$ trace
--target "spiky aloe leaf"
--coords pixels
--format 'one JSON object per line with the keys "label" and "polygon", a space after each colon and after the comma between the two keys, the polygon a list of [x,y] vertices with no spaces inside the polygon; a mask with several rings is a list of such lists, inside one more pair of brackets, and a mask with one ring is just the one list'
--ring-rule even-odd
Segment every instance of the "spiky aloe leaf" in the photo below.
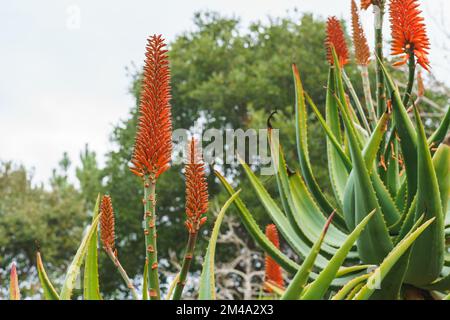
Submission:
{"label": "spiky aloe leaf", "polygon": [[333,217],[333,214],[331,214],[324,227],[321,235],[312,248],[311,251],[304,261],[301,267],[297,272],[287,288],[281,298],[283,300],[295,300],[299,299],[309,278],[314,265],[314,261],[315,261],[318,255],[325,236],[329,226]]}
{"label": "spiky aloe leaf", "polygon": [[[276,138],[269,134],[269,138],[273,163],[277,165],[276,176],[280,186],[280,194],[286,198],[286,202],[288,206],[287,216],[293,226],[301,237],[306,237],[312,243],[316,242],[321,235],[323,226],[327,220],[322,212],[314,200],[303,181],[297,173],[288,177],[286,162],[282,148]],[[333,255],[336,251],[335,247],[339,247],[346,238],[346,234],[342,232],[333,225],[332,225],[329,230],[327,239],[322,247],[323,251]],[[353,257],[356,257],[355,252],[353,252]]]}
{"label": "spiky aloe leaf", "polygon": [[[263,250],[271,256],[282,268],[291,273],[295,273],[300,266],[285,255],[277,248],[273,244],[265,235],[261,230],[249,211],[248,210],[242,201],[239,197],[233,202],[238,210],[237,211],[245,227],[250,234],[253,238]],[[218,177],[222,184],[225,188],[230,196],[234,194],[235,192],[231,186],[222,175],[218,171],[214,171],[215,175]]]}
{"label": "spiky aloe leaf", "polygon": [[[288,272],[294,274],[299,270],[300,266],[285,255],[277,248],[270,241],[261,230],[241,199],[238,197],[234,202],[241,220],[249,233],[262,249],[269,255],[284,269]],[[341,286],[353,278],[359,275],[358,272],[367,268],[367,265],[360,265],[362,266],[346,267],[342,267],[337,274],[337,278],[333,280],[332,286]],[[230,195],[234,194],[233,188],[219,172],[215,171],[216,176],[217,176]],[[316,260],[316,266],[322,270],[327,264],[328,260],[319,254]],[[299,245],[303,253],[301,256],[305,258],[311,249],[311,246],[302,241]],[[312,271],[311,278],[313,279],[317,278],[317,274]]]}
{"label": "spiky aloe leaf", "polygon": [[382,70],[386,81],[386,84],[391,94],[392,104],[396,129],[400,139],[400,145],[404,157],[408,188],[407,187],[408,195],[408,204],[411,203],[417,189],[417,136],[412,123],[403,104],[401,96],[392,78],[381,61],[379,61]]}
{"label": "spiky aloe leaf", "polygon": [[314,300],[321,299],[325,294],[333,280],[336,276],[338,271],[342,264],[345,260],[345,258],[353,245],[360,235],[363,230],[367,225],[376,212],[372,211],[371,213],[367,214],[365,218],[359,223],[348,237],[341,247],[329,262],[326,268],[322,270],[318,277],[311,284],[307,290],[306,288],[300,299],[307,300]]}
{"label": "spiky aloe leaf", "polygon": [[47,300],[59,300],[59,296],[46,273],[42,260],[41,256],[39,252],[37,252],[36,257],[36,259],[38,275],[41,285],[43,289],[43,295],[46,301]]}
{"label": "spiky aloe leaf", "polygon": [[[327,154],[330,179],[333,191],[340,206],[342,209],[345,186],[347,182],[349,172],[346,165],[328,137],[327,138]],[[326,121],[328,126],[338,142],[342,144],[342,135],[340,125],[340,121],[335,96],[335,73],[334,68],[330,67],[328,78],[326,100]]]}
{"label": "spiky aloe leaf", "polygon": [[352,169],[352,165],[350,160],[347,155],[327,124],[325,119],[322,116],[320,112],[315,104],[309,95],[305,92],[305,95],[306,99],[311,107],[317,118],[321,126],[329,139],[330,142],[336,150],[346,167],[349,173]]}
{"label": "spiky aloe leaf", "polygon": [[[297,171],[296,173],[290,176],[289,179],[290,192],[292,195],[293,201],[301,222],[301,228],[304,233],[311,242],[314,243],[321,238],[323,227],[326,223],[326,219],[321,212],[312,199],[301,177]],[[322,246],[323,251],[334,254],[341,245],[345,242],[347,235],[339,230],[334,225],[330,225],[327,235]],[[348,258],[357,258],[357,253],[354,251],[348,254]]]}
{"label": "spiky aloe leaf", "polygon": [[[328,216],[335,210],[321,190],[313,174],[310,162],[308,148],[307,125],[307,114],[303,87],[299,71],[294,63],[292,66],[295,86],[295,98],[296,132],[297,152],[303,177],[309,189],[324,213]],[[341,226],[345,228],[345,224]],[[341,217],[342,225],[343,221]]]}
{"label": "spiky aloe leaf", "polygon": [[215,222],[208,245],[206,253],[204,259],[203,266],[200,278],[199,291],[199,300],[214,300],[216,295],[215,294],[215,271],[214,262],[216,245],[219,234],[220,228],[225,214],[228,208],[234,200],[239,196],[240,190],[239,190],[231,196],[226,202],[223,206],[218,215]]}
{"label": "spiky aloe leaf", "polygon": [[265,286],[270,289],[278,296],[280,297],[284,295],[285,291],[286,290],[276,285],[271,282],[265,280],[264,285]]}
{"label": "spiky aloe leaf", "polygon": [[389,252],[393,246],[390,236],[379,205],[377,199],[375,191],[371,182],[369,173],[365,164],[362,153],[358,146],[357,139],[351,128],[350,120],[342,105],[338,100],[338,106],[340,107],[346,129],[353,166],[354,178],[354,204],[355,220],[358,224],[364,218],[367,213],[375,209],[375,215],[359,238],[358,241],[358,251],[363,262],[368,263],[379,263]]}
{"label": "spiky aloe leaf", "polygon": [[[85,266],[84,275],[84,300],[101,300],[100,290],[99,285],[98,262],[98,232],[94,232],[89,240],[88,246],[86,254]],[[100,193],[98,195],[95,206],[93,212],[93,214],[92,223],[99,214],[100,198]]]}
{"label": "spiky aloe leaf", "polygon": [[[244,170],[258,198],[265,209],[265,212],[271,217],[272,221],[276,224],[278,229],[281,233],[285,239],[296,252],[304,257],[306,255],[304,248],[302,248],[302,243],[304,242],[301,237],[296,231],[293,226],[286,217],[277,204],[272,198],[259,179],[255,175],[246,163],[241,159],[239,159],[240,163]],[[305,251],[309,252],[309,248]]]}
{"label": "spiky aloe leaf", "polygon": [[11,267],[10,274],[10,283],[9,290],[10,300],[20,300],[20,292],[18,280],[17,270],[15,262],[13,262]]}
{"label": "spiky aloe leaf", "polygon": [[344,300],[350,293],[356,287],[361,283],[366,280],[370,277],[370,273],[369,273],[358,276],[351,280],[338,291],[331,299],[332,300]]}
{"label": "spiky aloe leaf", "polygon": [[[362,154],[366,167],[369,171],[372,184],[381,208],[388,224],[392,224],[398,220],[400,213],[397,208],[394,201],[375,170],[374,169],[374,162],[381,143],[389,117],[388,113],[384,113],[378,122],[371,136],[362,151]],[[344,212],[346,221],[350,228],[354,228],[356,212],[355,211],[355,171],[352,171],[349,177],[346,187],[344,197]]]}
{"label": "spiky aloe leaf", "polygon": [[450,195],[450,147],[446,145],[441,144],[438,148],[433,157],[433,163],[439,187],[441,197],[442,211],[445,218],[448,214],[448,203]]}
{"label": "spiky aloe leaf", "polygon": [[371,276],[367,281],[366,285],[364,285],[354,298],[356,300],[364,300],[369,299],[376,289],[375,285],[376,281],[382,281],[386,276],[395,264],[416,240],[435,219],[436,218],[432,218],[424,223],[414,231],[412,232],[400,242],[396,246],[389,254],[384,260],[379,267],[375,270]]}
{"label": "spiky aloe leaf", "polygon": [[447,134],[450,124],[450,107],[448,107],[444,117],[439,126],[434,133],[430,136],[428,140],[428,143],[431,147],[431,145],[435,146],[440,144],[445,138]]}
{"label": "spiky aloe leaf", "polygon": [[420,215],[425,214],[425,219],[436,218],[435,223],[423,233],[423,234],[415,243],[412,249],[408,270],[406,276],[406,282],[417,285],[426,285],[437,279],[443,267],[445,246],[444,221],[442,210],[442,205],[438,181],[423,127],[418,110],[414,106],[414,111],[416,120],[417,132],[418,169],[417,176],[418,180],[416,214],[415,214],[416,220]]}
{"label": "spiky aloe leaf", "polygon": [[60,294],[60,300],[70,300],[71,298],[73,289],[75,285],[75,282],[79,274],[81,266],[87,251],[88,244],[93,234],[97,232],[98,223],[100,215],[96,216],[84,237],[68,269]]}

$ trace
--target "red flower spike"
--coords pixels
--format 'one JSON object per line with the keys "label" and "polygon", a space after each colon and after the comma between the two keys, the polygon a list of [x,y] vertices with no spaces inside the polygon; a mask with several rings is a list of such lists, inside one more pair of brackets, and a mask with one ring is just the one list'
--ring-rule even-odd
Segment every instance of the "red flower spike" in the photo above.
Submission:
{"label": "red flower spike", "polygon": [[102,199],[100,213],[101,211],[100,222],[100,232],[101,240],[105,249],[110,249],[114,251],[115,245],[115,221],[113,209],[112,205],[111,196],[105,195]]}
{"label": "red flower spike", "polygon": [[[284,282],[281,268],[279,264],[273,260],[270,256],[266,254],[265,261],[265,281],[272,283],[282,288],[284,287]],[[270,224],[266,226],[265,234],[267,238],[275,245],[275,247],[279,248],[279,239],[277,229],[274,224]],[[272,292],[272,289],[267,287],[264,289],[268,292]]]}
{"label": "red flower spike", "polygon": [[330,65],[333,65],[333,58],[331,48],[333,45],[336,51],[339,60],[340,66],[344,66],[348,61],[348,49],[346,44],[345,39],[344,33],[341,25],[338,19],[334,16],[328,18],[327,23],[326,31],[327,35],[325,42],[327,53],[327,58]]}
{"label": "red flower spike", "polygon": [[354,42],[356,60],[359,65],[366,66],[369,62],[370,52],[364,32],[361,24],[357,6],[355,0],[352,0],[351,6],[352,18],[352,28],[353,44]]}
{"label": "red flower spike", "polygon": [[205,167],[198,143],[195,139],[192,139],[189,144],[187,155],[187,163],[185,167],[186,185],[186,213],[187,219],[186,224],[190,233],[194,233],[197,232],[201,225],[205,223],[206,219],[207,218],[202,216],[208,211],[208,187],[205,174]]}
{"label": "red flower spike", "polygon": [[148,39],[141,93],[138,125],[133,156],[131,161],[133,166],[130,168],[133,173],[142,177],[148,174],[151,179],[155,179],[161,174],[168,169],[171,157],[172,145],[172,125],[170,101],[170,72],[166,46],[161,35],[154,35]]}
{"label": "red flower spike", "polygon": [[390,16],[392,40],[391,49],[391,55],[403,55],[401,60],[393,64],[396,66],[405,64],[408,60],[411,53],[413,53],[417,59],[417,63],[421,65],[425,69],[429,71],[428,51],[430,48],[430,43],[427,35],[423,17],[420,16],[421,12],[418,8],[419,4],[417,0],[391,0],[390,7]]}

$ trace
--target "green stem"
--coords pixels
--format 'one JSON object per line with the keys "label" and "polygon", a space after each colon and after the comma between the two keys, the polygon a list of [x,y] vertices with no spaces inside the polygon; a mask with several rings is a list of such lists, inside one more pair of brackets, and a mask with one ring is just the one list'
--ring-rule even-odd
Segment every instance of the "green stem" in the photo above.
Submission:
{"label": "green stem", "polygon": [[139,297],[135,288],[131,280],[122,266],[119,261],[115,254],[113,252],[111,248],[105,248],[105,250],[107,254],[114,264],[118,270],[125,283],[127,287],[130,291],[132,295],[135,300],[139,300]]}
{"label": "green stem", "polygon": [[195,246],[198,232],[193,233],[189,233],[189,237],[187,246],[182,266],[173,296],[173,300],[180,300],[182,295],[183,290],[185,286],[187,276],[193,256]]}
{"label": "green stem", "polygon": [[406,90],[403,97],[403,104],[406,109],[410,98],[414,82],[415,72],[415,57],[413,51],[411,47],[409,54],[409,59],[408,63],[409,71],[408,81],[407,85]]}
{"label": "green stem", "polygon": [[381,65],[380,63],[384,61],[383,56],[383,39],[382,26],[383,24],[384,6],[381,2],[379,6],[373,4],[375,19],[375,52],[379,59],[376,59],[376,77],[377,85],[376,89],[377,93],[377,116],[380,117],[384,112],[386,105],[386,98],[384,82],[384,77]]}
{"label": "green stem", "polygon": [[377,124],[378,120],[373,103],[372,98],[369,75],[367,66],[361,66],[361,75],[362,81],[365,100],[372,126],[372,128],[375,128],[376,124]]}
{"label": "green stem", "polygon": [[354,88],[349,78],[344,70],[342,70],[342,75],[345,83],[356,105],[358,112],[359,113],[362,120],[363,124],[369,135],[370,135],[371,131],[371,129],[368,123],[367,118],[365,114],[361,104]]}
{"label": "green stem", "polygon": [[158,272],[157,246],[156,217],[156,212],[155,208],[156,204],[156,181],[154,177],[146,175],[144,179],[144,197],[143,201],[144,205],[144,222],[145,224],[144,229],[146,249],[146,257],[149,267],[148,275],[149,291],[150,300],[160,300],[160,292]]}

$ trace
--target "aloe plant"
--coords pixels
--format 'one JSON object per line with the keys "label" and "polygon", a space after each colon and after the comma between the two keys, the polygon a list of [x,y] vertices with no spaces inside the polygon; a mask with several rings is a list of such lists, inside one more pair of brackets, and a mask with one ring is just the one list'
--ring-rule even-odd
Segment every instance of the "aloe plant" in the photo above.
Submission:
{"label": "aloe plant", "polygon": [[[299,299],[395,299],[408,298],[410,291],[450,300],[450,261],[449,248],[450,228],[449,200],[450,184],[450,147],[443,143],[450,124],[450,110],[446,113],[436,131],[427,137],[419,110],[412,97],[416,63],[428,70],[427,50],[429,45],[416,0],[392,0],[390,6],[393,40],[393,53],[403,57],[396,65],[408,63],[408,81],[405,92],[400,92],[385,63],[381,49],[382,37],[381,28],[385,5],[384,0],[366,0],[361,3],[366,10],[372,4],[376,9],[375,56],[377,89],[376,110],[373,104],[368,73],[369,51],[359,18],[356,3],[352,0],[353,35],[357,60],[361,68],[365,104],[360,99],[344,69],[350,58],[342,28],[337,18],[328,18],[326,46],[329,69],[324,116],[306,92],[297,65],[292,65],[295,94],[295,120],[298,163],[288,163],[281,144],[268,119],[269,142],[280,202],[270,195],[262,181],[243,160],[239,161],[261,205],[273,223],[264,234],[240,196],[241,190],[236,192],[226,178],[216,171],[216,175],[230,196],[218,214],[204,258],[198,294],[199,299],[215,299],[215,252],[221,224],[228,207],[234,205],[245,227],[256,242],[265,252],[268,263],[264,288],[274,296],[284,300]],[[99,237],[105,252],[114,264],[134,299],[151,300],[161,299],[158,269],[156,221],[156,184],[158,176],[168,169],[172,146],[168,56],[162,36],[152,36],[148,43],[139,121],[131,171],[142,180],[145,195],[143,199],[146,259],[144,266],[141,296],[120,262],[115,245],[115,221],[111,197],[98,195],[92,220],[68,269],[59,292],[55,287],[46,272],[41,254],[37,253],[37,271],[45,300],[67,300],[73,297],[75,284],[84,263],[83,298],[87,300],[102,300],[98,260],[98,241]],[[166,298],[181,299],[188,276],[199,230],[205,222],[208,209],[208,188],[205,176],[205,167],[196,139],[191,139],[186,168],[186,224],[188,240],[181,269],[169,287]],[[319,123],[327,139],[328,170],[334,199],[323,192],[314,175],[308,149],[308,105]],[[17,300],[21,298],[16,266],[12,264],[10,276],[10,299]],[[281,250],[276,229],[299,258],[295,260]],[[280,267],[290,274],[290,281],[285,285]]]}
{"label": "aloe plant", "polygon": [[[299,264],[272,246],[251,216],[251,212],[239,198],[234,203],[246,228],[259,245],[293,277],[291,283],[280,297],[284,299],[320,299],[326,297],[327,292],[339,290],[334,299],[397,299],[405,297],[409,288],[418,288],[423,292],[437,290],[444,296],[450,289],[448,242],[450,223],[448,211],[449,189],[450,147],[442,143],[448,131],[448,109],[437,130],[427,138],[418,108],[410,98],[412,85],[402,94],[382,60],[377,60],[388,97],[382,112],[375,118],[369,102],[361,113],[358,97],[350,91],[353,101],[349,100],[347,90],[352,91],[353,86],[345,76],[344,67],[348,59],[348,54],[337,19],[329,19],[327,44],[330,67],[326,93],[325,117],[303,89],[299,70],[293,64],[293,75],[295,86],[295,115],[298,164],[294,172],[295,164],[286,163],[281,143],[269,135],[273,161],[277,165],[276,180],[280,204],[271,197],[264,185],[245,163],[241,161],[242,167],[260,202],[287,242],[303,263]],[[323,193],[314,176],[308,152],[307,117],[307,101],[326,135],[327,143],[328,168],[334,199]],[[418,62],[426,67],[428,62],[424,53],[406,47],[410,83],[414,77],[415,55]],[[345,267],[376,265],[372,272],[342,273]],[[225,178],[216,173],[230,195],[235,192]],[[410,17],[418,17],[417,6],[408,9],[411,13]],[[372,284],[375,280],[379,288],[374,289]],[[394,39],[410,43],[410,39]],[[326,236],[321,229],[327,225]],[[334,214],[332,222],[326,220]],[[415,40],[426,42],[423,37]]]}

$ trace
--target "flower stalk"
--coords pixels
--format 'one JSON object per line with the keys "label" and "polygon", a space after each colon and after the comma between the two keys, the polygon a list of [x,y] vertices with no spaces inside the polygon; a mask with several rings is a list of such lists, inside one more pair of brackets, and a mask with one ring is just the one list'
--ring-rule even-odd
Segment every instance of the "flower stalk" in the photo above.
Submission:
{"label": "flower stalk", "polygon": [[115,248],[115,220],[111,197],[105,194],[102,199],[101,205],[100,228],[100,237],[105,251],[117,269],[119,273],[123,279],[127,287],[130,291],[132,295],[135,300],[139,300],[139,297],[135,288],[131,280],[122,266],[117,256],[117,252]]}
{"label": "flower stalk", "polygon": [[373,4],[374,15],[375,17],[374,21],[375,35],[375,53],[378,58],[376,61],[376,79],[377,87],[376,85],[377,116],[378,118],[382,116],[386,108],[386,97],[384,81],[384,77],[381,64],[384,60],[383,55],[383,31],[382,31],[384,12],[384,0],[380,0],[375,4]]}
{"label": "flower stalk", "polygon": [[127,287],[130,291],[132,295],[135,300],[139,300],[139,297],[137,293],[136,289],[133,284],[131,279],[128,276],[126,272],[122,266],[116,255],[112,250],[111,248],[107,248],[105,247],[104,249],[108,256],[114,264],[125,283]]}
{"label": "flower stalk", "polygon": [[173,296],[174,301],[181,299],[182,293],[185,286],[188,272],[193,258],[196,241],[200,227],[205,223],[208,217],[204,216],[208,209],[208,194],[204,163],[202,157],[200,149],[196,140],[192,139],[189,144],[187,152],[187,163],[185,168],[186,184],[186,214],[187,218],[185,224],[189,234],[188,241],[181,269]]}
{"label": "flower stalk", "polygon": [[144,196],[143,201],[145,214],[144,221],[145,225],[144,230],[146,249],[146,261],[149,266],[148,276],[149,288],[149,295],[151,300],[160,300],[160,289],[158,271],[157,244],[157,234],[155,220],[156,222],[156,179],[146,176],[144,180]]}

